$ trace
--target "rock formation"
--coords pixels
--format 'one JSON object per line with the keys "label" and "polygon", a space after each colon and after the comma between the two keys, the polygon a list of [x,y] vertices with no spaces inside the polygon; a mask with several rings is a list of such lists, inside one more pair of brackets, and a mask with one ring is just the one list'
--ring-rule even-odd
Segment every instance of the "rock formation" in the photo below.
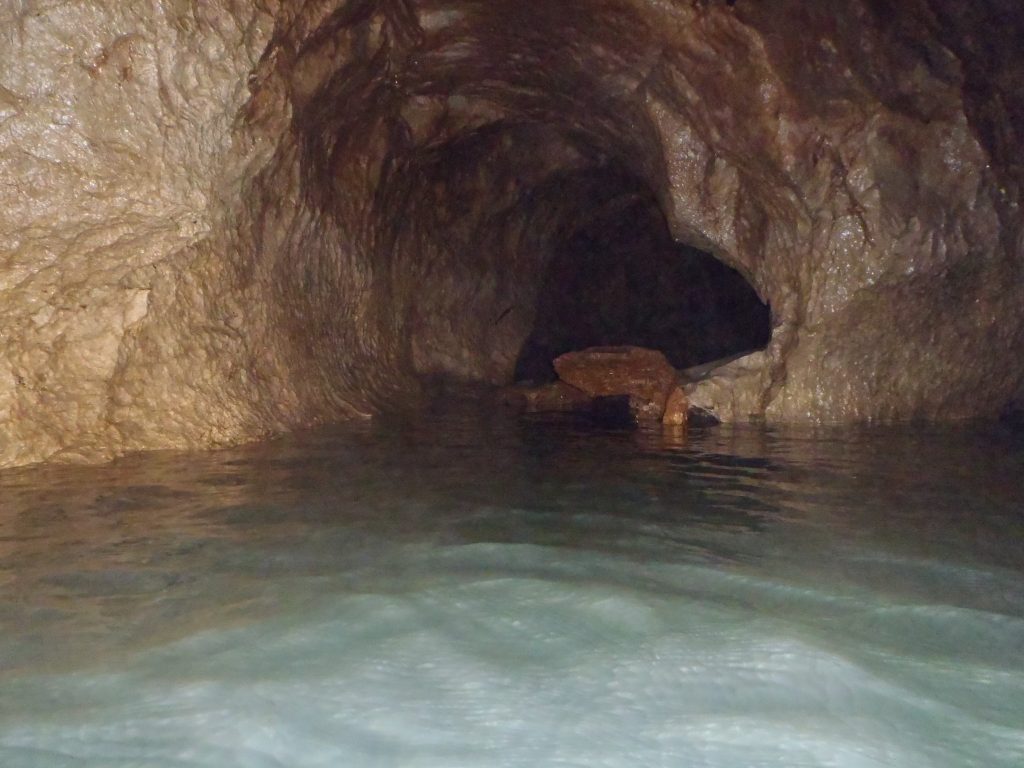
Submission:
{"label": "rock formation", "polygon": [[[640,421],[662,421],[666,414],[666,404],[672,395],[674,408],[669,420],[680,424],[685,423],[686,398],[679,386],[678,374],[661,352],[637,347],[596,347],[561,355],[554,362],[554,367],[562,381],[592,397],[628,396],[631,413]],[[681,397],[682,403],[676,402]]]}
{"label": "rock formation", "polygon": [[1024,230],[1021,209],[1024,106],[1023,25],[1016,0],[837,1],[592,0],[528,3],[517,0],[263,0],[40,2],[0,0],[0,466],[43,460],[99,460],[129,450],[231,443],[318,421],[360,417],[415,399],[424,376],[507,383],[530,327],[551,250],[602,210],[626,204],[640,184],[656,198],[677,241],[701,248],[740,272],[772,308],[772,336],[767,348],[694,386],[690,397],[726,418],[798,421],[971,417],[1024,399]]}
{"label": "rock formation", "polygon": [[499,399],[508,405],[528,413],[545,412],[579,412],[592,413],[607,410],[618,410],[624,418],[635,424],[658,422],[673,426],[687,425],[688,402],[683,379],[660,351],[632,346],[594,347],[562,354],[552,362],[560,380],[539,386],[516,385],[499,389]]}

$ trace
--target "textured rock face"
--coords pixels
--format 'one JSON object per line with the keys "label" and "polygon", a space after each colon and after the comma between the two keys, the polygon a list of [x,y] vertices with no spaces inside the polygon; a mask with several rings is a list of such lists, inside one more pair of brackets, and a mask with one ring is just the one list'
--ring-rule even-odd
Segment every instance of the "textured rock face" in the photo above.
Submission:
{"label": "textured rock face", "polygon": [[230,304],[243,298],[227,284],[230,265],[221,245],[249,158],[233,144],[234,117],[249,97],[245,81],[265,47],[273,22],[253,9],[145,3],[25,3],[0,1],[0,466],[48,458],[102,458],[128,448],[207,443],[261,428],[258,420],[239,418],[249,405],[232,401],[241,393],[231,382],[230,367],[245,366],[231,332]]}
{"label": "textured rock face", "polygon": [[322,420],[352,417],[415,399],[421,376],[506,382],[532,325],[543,270],[557,244],[585,225],[596,206],[616,206],[643,183],[659,200],[676,238],[709,251],[742,273],[772,307],[773,335],[767,350],[694,388],[691,398],[727,417],[784,421],[962,417],[991,413],[1024,395],[1024,228],[1020,209],[1024,76],[1018,42],[1024,33],[1015,2],[873,2],[567,0],[557,3],[383,0],[36,3],[0,0],[0,466],[46,459],[101,459],[126,450],[228,443]]}
{"label": "textured rock face", "polygon": [[665,410],[665,403],[677,379],[677,373],[660,352],[636,347],[598,347],[565,354],[554,360],[554,366],[561,380],[593,397],[623,395],[633,396],[651,404],[650,414],[643,414],[660,420]]}

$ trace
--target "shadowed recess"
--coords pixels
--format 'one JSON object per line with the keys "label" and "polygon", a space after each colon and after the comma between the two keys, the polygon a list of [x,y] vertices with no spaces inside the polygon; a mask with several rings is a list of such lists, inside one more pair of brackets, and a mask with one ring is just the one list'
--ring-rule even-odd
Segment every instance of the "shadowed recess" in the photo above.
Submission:
{"label": "shadowed recess", "polygon": [[594,346],[636,345],[661,350],[674,367],[682,369],[765,347],[770,337],[770,312],[743,276],[700,249],[674,241],[654,194],[639,181],[618,169],[600,168],[555,181],[555,195],[577,201],[576,229],[552,245],[552,256],[543,274],[534,326],[517,360],[515,379],[522,381],[549,381],[555,378],[552,359],[566,352]]}

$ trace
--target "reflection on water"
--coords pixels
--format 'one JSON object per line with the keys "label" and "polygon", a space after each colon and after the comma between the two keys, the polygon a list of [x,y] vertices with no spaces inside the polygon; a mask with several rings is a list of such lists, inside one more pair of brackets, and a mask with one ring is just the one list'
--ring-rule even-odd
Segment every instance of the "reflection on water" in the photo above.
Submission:
{"label": "reflection on water", "polygon": [[26,766],[1024,766],[1024,441],[1000,430],[819,430],[717,429],[684,437],[669,431],[602,431],[568,420],[517,421],[471,408],[405,423],[328,429],[229,452],[135,456],[100,468],[32,468],[0,473],[0,766]]}

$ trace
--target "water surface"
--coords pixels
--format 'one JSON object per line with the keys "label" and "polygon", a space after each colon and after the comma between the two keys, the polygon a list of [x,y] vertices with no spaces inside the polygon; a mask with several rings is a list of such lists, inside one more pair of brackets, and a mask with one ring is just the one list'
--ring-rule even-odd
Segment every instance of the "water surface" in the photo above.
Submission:
{"label": "water surface", "polygon": [[568,420],[514,420],[482,407],[429,413],[414,422],[338,427],[224,452],[133,456],[103,467],[46,467],[0,472],[0,765],[10,768],[77,766],[617,766],[973,766],[1024,766],[1024,440],[998,428],[933,429],[783,430],[743,427],[690,432],[598,429]]}

